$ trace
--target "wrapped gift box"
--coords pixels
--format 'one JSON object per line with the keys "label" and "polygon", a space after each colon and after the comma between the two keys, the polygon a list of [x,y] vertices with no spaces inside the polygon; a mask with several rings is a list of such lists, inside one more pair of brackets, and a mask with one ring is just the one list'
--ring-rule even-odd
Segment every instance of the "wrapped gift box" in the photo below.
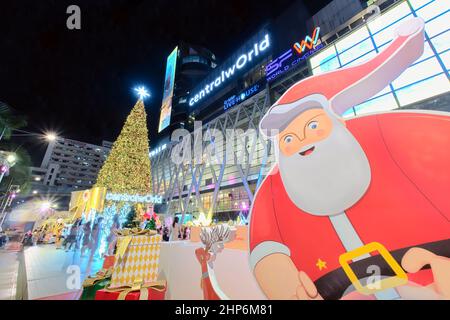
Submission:
{"label": "wrapped gift box", "polygon": [[148,234],[136,234],[124,236],[119,236],[114,268],[112,275],[110,288],[115,288],[124,286],[128,286],[134,283],[137,279],[141,279],[145,283],[153,282],[157,280],[158,275],[160,248],[161,236],[157,234]]}
{"label": "wrapped gift box", "polygon": [[158,281],[155,285],[143,288],[143,290],[147,290],[148,297],[141,296],[141,288],[135,288],[134,292],[130,287],[126,288],[118,289],[102,289],[97,291],[95,296],[95,300],[150,300],[165,300],[166,286],[165,281]]}
{"label": "wrapped gift box", "polygon": [[115,256],[113,255],[109,255],[111,256],[105,256],[102,268],[106,270],[113,267],[115,262]]}
{"label": "wrapped gift box", "polygon": [[96,296],[96,293],[100,290],[104,289],[106,287],[110,284],[110,278],[109,278],[98,281],[94,285],[83,287],[83,290],[81,295],[80,300],[95,300]]}
{"label": "wrapped gift box", "polygon": [[83,283],[83,290],[79,300],[94,300],[97,291],[106,287],[111,283],[111,277],[112,269],[102,269],[94,275],[86,278]]}

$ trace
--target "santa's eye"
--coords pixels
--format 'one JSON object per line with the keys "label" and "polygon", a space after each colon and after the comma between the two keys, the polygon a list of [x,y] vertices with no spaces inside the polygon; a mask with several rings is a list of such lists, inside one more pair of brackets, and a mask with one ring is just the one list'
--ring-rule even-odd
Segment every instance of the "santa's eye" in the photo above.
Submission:
{"label": "santa's eye", "polygon": [[317,121],[313,121],[309,123],[308,126],[309,128],[315,130],[313,129],[317,129],[318,125],[318,122]]}
{"label": "santa's eye", "polygon": [[284,143],[288,144],[292,142],[293,141],[293,137],[290,135],[286,135],[288,136],[285,136],[283,140],[284,142]]}

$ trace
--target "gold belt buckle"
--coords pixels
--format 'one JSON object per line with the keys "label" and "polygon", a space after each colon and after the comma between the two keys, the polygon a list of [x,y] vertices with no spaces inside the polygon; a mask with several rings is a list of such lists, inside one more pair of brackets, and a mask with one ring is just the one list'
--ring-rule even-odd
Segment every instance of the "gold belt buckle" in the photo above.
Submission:
{"label": "gold belt buckle", "polygon": [[[357,290],[359,292],[365,295],[370,295],[383,290],[396,287],[407,283],[408,279],[407,275],[388,250],[380,243],[376,242],[373,242],[351,251],[341,254],[339,258],[339,262],[348,278]],[[378,280],[368,285],[363,286],[350,266],[348,262],[356,258],[374,251],[378,251],[382,257],[395,273],[395,276]]]}

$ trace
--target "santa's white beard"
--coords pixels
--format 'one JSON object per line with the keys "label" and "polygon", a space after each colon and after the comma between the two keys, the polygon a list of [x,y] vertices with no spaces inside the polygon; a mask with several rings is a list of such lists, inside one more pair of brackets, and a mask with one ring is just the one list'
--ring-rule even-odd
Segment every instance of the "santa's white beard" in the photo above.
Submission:
{"label": "santa's white beard", "polygon": [[303,156],[298,153],[288,157],[279,152],[279,167],[282,180],[289,197],[298,208],[313,215],[326,216],[338,214],[355,204],[365,193],[370,183],[371,175],[369,162],[364,152],[358,142],[342,123],[333,117],[333,127],[329,136],[323,140],[301,149],[301,152],[312,146],[316,147],[311,154]]}

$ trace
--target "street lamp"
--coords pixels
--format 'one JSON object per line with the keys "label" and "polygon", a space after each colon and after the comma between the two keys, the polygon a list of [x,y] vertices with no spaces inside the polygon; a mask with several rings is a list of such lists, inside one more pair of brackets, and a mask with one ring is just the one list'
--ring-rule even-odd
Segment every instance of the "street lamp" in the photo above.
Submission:
{"label": "street lamp", "polygon": [[57,139],[57,135],[55,133],[51,132],[49,132],[45,133],[45,135],[46,140],[47,140],[51,142],[56,140]]}
{"label": "street lamp", "polygon": [[10,206],[11,206],[12,202],[16,197],[18,192],[20,192],[19,186],[17,185],[10,185],[10,186],[6,194],[7,196],[4,200],[2,204],[3,207],[0,214],[0,230],[5,220],[7,214],[5,212],[6,208]]}
{"label": "street lamp", "polygon": [[16,163],[18,159],[15,153],[11,152],[4,151],[0,151],[0,182],[2,181],[3,177],[7,174],[11,167],[13,167]]}
{"label": "street lamp", "polygon": [[40,206],[41,211],[45,211],[49,210],[52,206],[52,203],[49,201],[43,201]]}
{"label": "street lamp", "polygon": [[11,164],[15,163],[17,159],[16,155],[14,153],[10,153],[7,157],[6,160]]}

